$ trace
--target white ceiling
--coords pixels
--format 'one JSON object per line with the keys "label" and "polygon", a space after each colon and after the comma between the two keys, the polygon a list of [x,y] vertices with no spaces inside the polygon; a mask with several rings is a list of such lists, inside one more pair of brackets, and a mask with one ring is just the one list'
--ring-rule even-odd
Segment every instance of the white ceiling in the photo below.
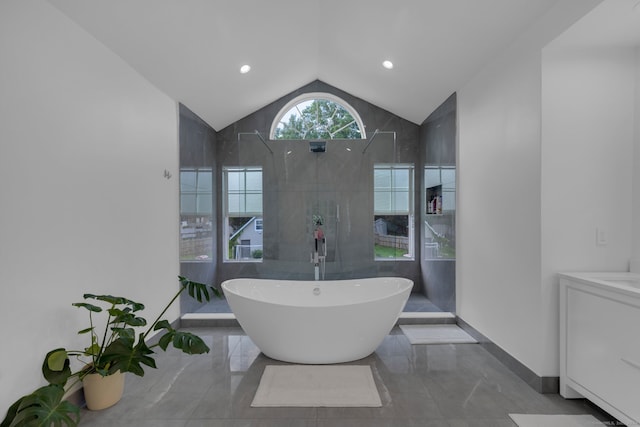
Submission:
{"label": "white ceiling", "polygon": [[635,47],[640,46],[640,0],[605,0],[553,41],[551,45],[555,48],[599,48],[615,46],[622,47]]}
{"label": "white ceiling", "polygon": [[[311,81],[318,79],[419,124],[452,93],[457,90],[487,61],[494,57],[529,26],[552,7],[558,0],[201,0],[48,0],[127,62],[143,76],[172,98],[184,104],[209,123],[214,129],[219,130]],[[394,70],[386,70],[380,65],[385,58],[395,63]],[[239,67],[248,63],[252,68],[248,74],[239,74]]]}

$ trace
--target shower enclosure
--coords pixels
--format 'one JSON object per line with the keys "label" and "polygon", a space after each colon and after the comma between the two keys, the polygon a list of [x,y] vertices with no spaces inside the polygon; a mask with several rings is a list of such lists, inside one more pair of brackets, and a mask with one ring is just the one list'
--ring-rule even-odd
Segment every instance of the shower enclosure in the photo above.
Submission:
{"label": "shower enclosure", "polygon": [[[181,262],[181,272],[193,279],[220,283],[230,278],[248,277],[302,280],[315,280],[314,255],[319,230],[322,234],[319,253],[322,257],[319,278],[342,279],[387,276],[399,276],[414,280],[414,292],[424,293],[424,233],[426,197],[425,188],[425,167],[422,128],[321,82],[317,81],[213,134],[212,138],[202,139],[202,129],[190,138],[181,133],[181,168],[187,168],[199,163],[198,142],[208,154],[212,145],[215,149],[207,161],[213,173],[212,209],[210,220],[213,225],[211,258]],[[369,130],[363,139],[269,140],[269,125],[287,100],[305,92],[329,92],[348,102],[360,115]],[[183,139],[197,143],[187,145],[188,154],[183,154]],[[193,308],[182,306],[184,313]]]}

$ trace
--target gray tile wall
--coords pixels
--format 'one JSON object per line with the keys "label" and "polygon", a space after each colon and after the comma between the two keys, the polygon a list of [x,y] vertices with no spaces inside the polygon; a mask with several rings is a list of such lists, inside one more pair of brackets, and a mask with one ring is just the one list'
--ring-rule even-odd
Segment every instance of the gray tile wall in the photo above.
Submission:
{"label": "gray tile wall", "polygon": [[[208,167],[214,169],[213,178],[213,188],[215,188],[217,174],[215,168],[216,131],[185,106],[180,103],[179,108],[179,138],[180,168],[199,167]],[[216,249],[217,231],[214,227],[213,234],[213,256],[211,260],[206,262],[181,262],[180,267],[180,274],[193,280],[211,284],[215,284],[217,251]],[[182,313],[193,312],[201,305],[192,298],[185,296],[180,301]],[[214,207],[218,199],[214,193],[213,198]],[[214,209],[213,223],[216,224],[216,213]]]}
{"label": "gray tile wall", "polygon": [[[456,94],[454,93],[423,122],[420,131],[420,156],[423,160],[425,166],[456,166]],[[442,310],[455,313],[455,259],[426,259],[421,256],[421,275],[424,292],[431,301]],[[425,216],[426,196],[421,190],[421,214]],[[439,221],[449,221],[455,229],[455,218],[440,218]],[[421,248],[425,245],[424,233],[420,234]],[[422,178],[424,181],[423,169],[421,167]],[[420,220],[421,226],[425,223]],[[420,188],[425,188],[423,183]]]}
{"label": "gray tile wall", "polygon": [[[454,94],[419,126],[320,81],[314,81],[218,132],[210,127],[185,106],[180,105],[180,167],[211,167],[214,171],[214,220],[217,226],[214,232],[214,260],[205,262],[181,262],[181,274],[198,281],[215,284],[234,277],[284,278],[312,280],[314,271],[309,259],[313,244],[311,216],[319,213],[325,217],[324,231],[327,237],[326,279],[398,275],[412,279],[415,283],[414,290],[424,293],[441,309],[455,312],[455,260],[424,260],[421,249],[424,243],[422,229],[425,199],[423,192],[423,169],[425,165],[455,165],[455,116],[456,100]],[[372,169],[374,163],[394,163],[414,163],[416,172],[415,211],[415,261],[373,261]],[[260,263],[224,263],[222,251],[217,250],[222,232],[221,171],[224,166],[262,166],[264,171],[264,261]],[[311,92],[327,92],[342,98],[358,111],[365,125],[368,139],[364,141],[345,140],[327,141],[326,153],[310,153],[307,141],[268,141],[271,122],[285,104],[298,95]],[[190,297],[181,302],[182,313],[198,309]],[[362,154],[376,128],[381,131]],[[268,142],[268,149],[254,132],[255,130]]]}
{"label": "gray tile wall", "polygon": [[[420,127],[338,89],[319,81],[314,81],[218,132],[217,139],[216,163],[219,177],[224,166],[263,166],[264,258],[263,263],[222,263],[222,252],[218,251],[217,282],[236,277],[286,278],[312,280],[315,271],[309,260],[313,245],[312,214],[321,214],[325,219],[324,229],[327,239],[326,279],[386,276],[398,275],[414,280],[416,290],[422,289],[419,243],[415,261],[373,261],[373,163],[415,163],[417,178],[423,164],[417,156]],[[392,133],[379,133],[363,155],[367,141],[328,140],[326,153],[310,153],[307,141],[268,141],[270,126],[276,115],[288,101],[301,94],[310,92],[327,92],[342,98],[358,111],[365,125],[368,139],[375,130],[396,132],[395,142]],[[419,218],[418,188],[416,184],[416,209],[415,218]],[[267,142],[273,153],[260,140],[255,131],[259,132]],[[221,203],[217,203],[217,218],[222,219]],[[222,234],[222,221],[218,220],[218,236]],[[217,192],[221,195],[222,187],[219,178]]]}

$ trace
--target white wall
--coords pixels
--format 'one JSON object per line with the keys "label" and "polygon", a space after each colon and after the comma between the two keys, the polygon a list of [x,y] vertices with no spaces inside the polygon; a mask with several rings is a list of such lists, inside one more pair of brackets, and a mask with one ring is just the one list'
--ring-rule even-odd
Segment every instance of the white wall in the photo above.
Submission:
{"label": "white wall", "polygon": [[[84,313],[69,304],[81,300],[84,292],[120,294],[146,303],[148,317],[153,318],[178,288],[178,165],[177,114],[175,102],[157,90],[116,56],[46,2],[39,0],[2,0],[0,4],[0,250],[0,336],[2,340],[0,355],[0,417],[15,399],[44,383],[39,369],[47,351],[58,346],[80,346],[74,333],[85,325]],[[167,317],[172,321],[180,315],[177,305]],[[171,181],[163,178],[165,168],[173,174]]]}
{"label": "white wall", "polygon": [[[635,48],[554,49],[552,44],[543,52],[543,101],[542,108],[543,130],[543,171],[542,176],[544,231],[543,239],[546,273],[552,273],[559,268],[598,271],[628,271],[631,242],[631,193],[633,157],[635,100]],[[607,244],[602,246],[596,245],[596,227],[606,232]]]}
{"label": "white wall", "polygon": [[[628,271],[631,253],[633,160],[636,108],[635,88],[637,79],[635,49],[629,47],[573,48],[569,47],[557,48],[552,44],[543,51],[542,71],[542,148],[542,278],[543,306],[547,311],[544,320],[549,351],[558,352],[558,285],[557,272],[562,271]],[[559,373],[558,357],[546,364],[548,375]],[[605,233],[606,245],[596,245],[596,228]]]}
{"label": "white wall", "polygon": [[459,146],[458,151],[459,179],[457,283],[457,315],[540,376],[552,375],[557,345],[547,333],[548,300],[543,296],[541,263],[543,219],[541,215],[542,136],[541,48],[595,5],[597,1],[561,1],[518,39],[501,56],[490,62],[458,91]]}
{"label": "white wall", "polygon": [[633,194],[633,207],[632,214],[633,225],[631,270],[640,274],[640,48],[636,48],[635,55],[636,61],[635,74],[636,78],[635,93],[635,124],[634,162],[633,171],[634,171],[632,188]]}
{"label": "white wall", "polygon": [[477,75],[468,85],[458,92],[459,142],[459,177],[457,285],[457,313],[461,318],[534,371],[540,368],[540,332],[538,324],[541,306],[540,295],[540,123],[539,119],[540,85],[539,55],[532,52],[515,52]]}

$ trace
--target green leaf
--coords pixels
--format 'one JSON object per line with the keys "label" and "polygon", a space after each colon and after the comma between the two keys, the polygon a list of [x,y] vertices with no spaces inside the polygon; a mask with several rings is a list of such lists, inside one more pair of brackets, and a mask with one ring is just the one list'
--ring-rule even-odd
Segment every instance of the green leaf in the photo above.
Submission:
{"label": "green leaf", "polygon": [[94,342],[90,347],[85,348],[84,353],[88,356],[98,356],[100,351],[101,346],[98,344]]}
{"label": "green leaf", "polygon": [[172,342],[175,333],[175,329],[171,327],[170,323],[166,320],[161,320],[155,325],[154,330],[159,330],[164,329],[168,332],[161,336],[158,344],[164,352]]}
{"label": "green leaf", "polygon": [[210,349],[199,336],[193,334],[189,332],[179,331],[175,331],[173,339],[173,346],[178,349],[181,349],[184,353],[189,354],[199,354],[208,353]]}
{"label": "green leaf", "polygon": [[120,305],[125,305],[130,307],[132,311],[136,311],[143,310],[145,306],[141,303],[136,302],[123,297],[116,296],[110,295],[104,295],[84,294],[84,299],[94,299],[108,303],[113,306]]}
{"label": "green leaf", "polygon": [[113,324],[125,323],[124,324],[135,327],[138,326],[145,326],[147,323],[146,319],[141,317],[137,317],[128,310],[123,310],[116,308],[112,308],[108,310],[108,311],[111,316],[115,318],[110,322]]}
{"label": "green leaf", "polygon": [[148,356],[155,353],[144,343],[143,334],[140,334],[139,342],[134,346],[131,346],[131,341],[122,339],[121,337],[111,343],[105,350],[101,359],[101,363],[111,363],[114,368],[118,368],[122,372],[130,372],[139,376],[144,376],[144,368],[140,365],[145,365],[156,369],[155,360]]}
{"label": "green leaf", "polygon": [[158,344],[163,351],[166,351],[170,343],[171,344],[172,343],[174,334],[175,334],[175,331],[164,334],[161,338],[160,337]]}
{"label": "green leaf", "polygon": [[145,308],[144,304],[135,302],[130,300],[128,300],[128,303],[134,312],[142,310]]}
{"label": "green leaf", "polygon": [[68,358],[67,359],[67,354],[65,349],[61,348],[49,352],[45,359],[50,370],[59,371],[63,370]]}
{"label": "green leaf", "polygon": [[130,340],[132,344],[135,339],[135,333],[134,329],[130,328],[127,328],[113,327],[112,330],[117,333],[119,337]]}
{"label": "green leaf", "polygon": [[92,304],[86,303],[81,303],[83,302],[79,303],[72,303],[72,306],[81,307],[85,308],[90,311],[95,312],[102,312],[103,309],[100,307]]}
{"label": "green leaf", "polygon": [[220,290],[214,287],[210,287],[210,289],[214,295],[220,299],[224,298],[223,297],[223,295]]}
{"label": "green leaf", "polygon": [[126,318],[122,319],[122,322],[129,326],[135,327],[146,326],[148,322],[144,318],[131,315],[132,316],[127,316]]}
{"label": "green leaf", "polygon": [[115,317],[119,317],[121,316],[128,317],[126,316],[133,317],[133,315],[131,310],[128,306],[123,309],[116,307],[107,310],[110,315]]}
{"label": "green leaf", "polygon": [[83,334],[88,333],[94,330],[94,327],[91,327],[78,331],[78,334]]}
{"label": "green leaf", "polygon": [[112,323],[116,323],[120,320],[117,319],[120,317],[128,316],[126,315],[133,316],[127,311],[125,311],[119,308],[113,307],[114,308],[110,308],[106,311],[110,314],[109,315],[115,318],[112,322]]}
{"label": "green leaf", "polygon": [[112,305],[116,305],[125,304],[127,300],[126,299],[126,298],[116,296],[108,295],[101,295],[85,294],[84,297],[85,299],[89,298],[94,299],[101,301],[106,302]]}
{"label": "green leaf", "polygon": [[70,362],[66,349],[60,348],[51,351],[46,355],[42,367],[42,372],[44,377],[50,384],[54,384],[64,386],[69,378],[72,374],[70,367]]}
{"label": "green leaf", "polygon": [[0,427],[9,427],[14,419],[23,400],[26,396],[23,396],[11,405],[8,410],[4,420],[0,423]]}
{"label": "green leaf", "polygon": [[158,330],[163,329],[171,330],[172,328],[170,324],[167,320],[162,320],[158,322],[157,322],[155,326],[154,325],[154,330]]}
{"label": "green leaf", "polygon": [[[193,282],[189,281],[187,285],[188,294],[193,298],[198,299],[196,300],[201,301],[201,295],[200,290],[196,285],[195,287]],[[207,299],[208,297],[208,291],[207,293]]]}
{"label": "green leaf", "polygon": [[64,392],[64,388],[59,385],[51,384],[40,388],[28,395],[24,396],[12,405],[5,419],[1,425],[3,427],[21,427],[28,426],[49,427],[53,425],[57,427],[62,426],[74,427],[78,425],[80,408],[67,401],[63,401]]}
{"label": "green leaf", "polygon": [[202,283],[192,281],[182,276],[178,276],[181,285],[187,289],[189,295],[194,298],[199,302],[202,302],[204,298],[207,302],[210,301],[210,291],[219,298],[223,297],[222,296],[218,289]]}

